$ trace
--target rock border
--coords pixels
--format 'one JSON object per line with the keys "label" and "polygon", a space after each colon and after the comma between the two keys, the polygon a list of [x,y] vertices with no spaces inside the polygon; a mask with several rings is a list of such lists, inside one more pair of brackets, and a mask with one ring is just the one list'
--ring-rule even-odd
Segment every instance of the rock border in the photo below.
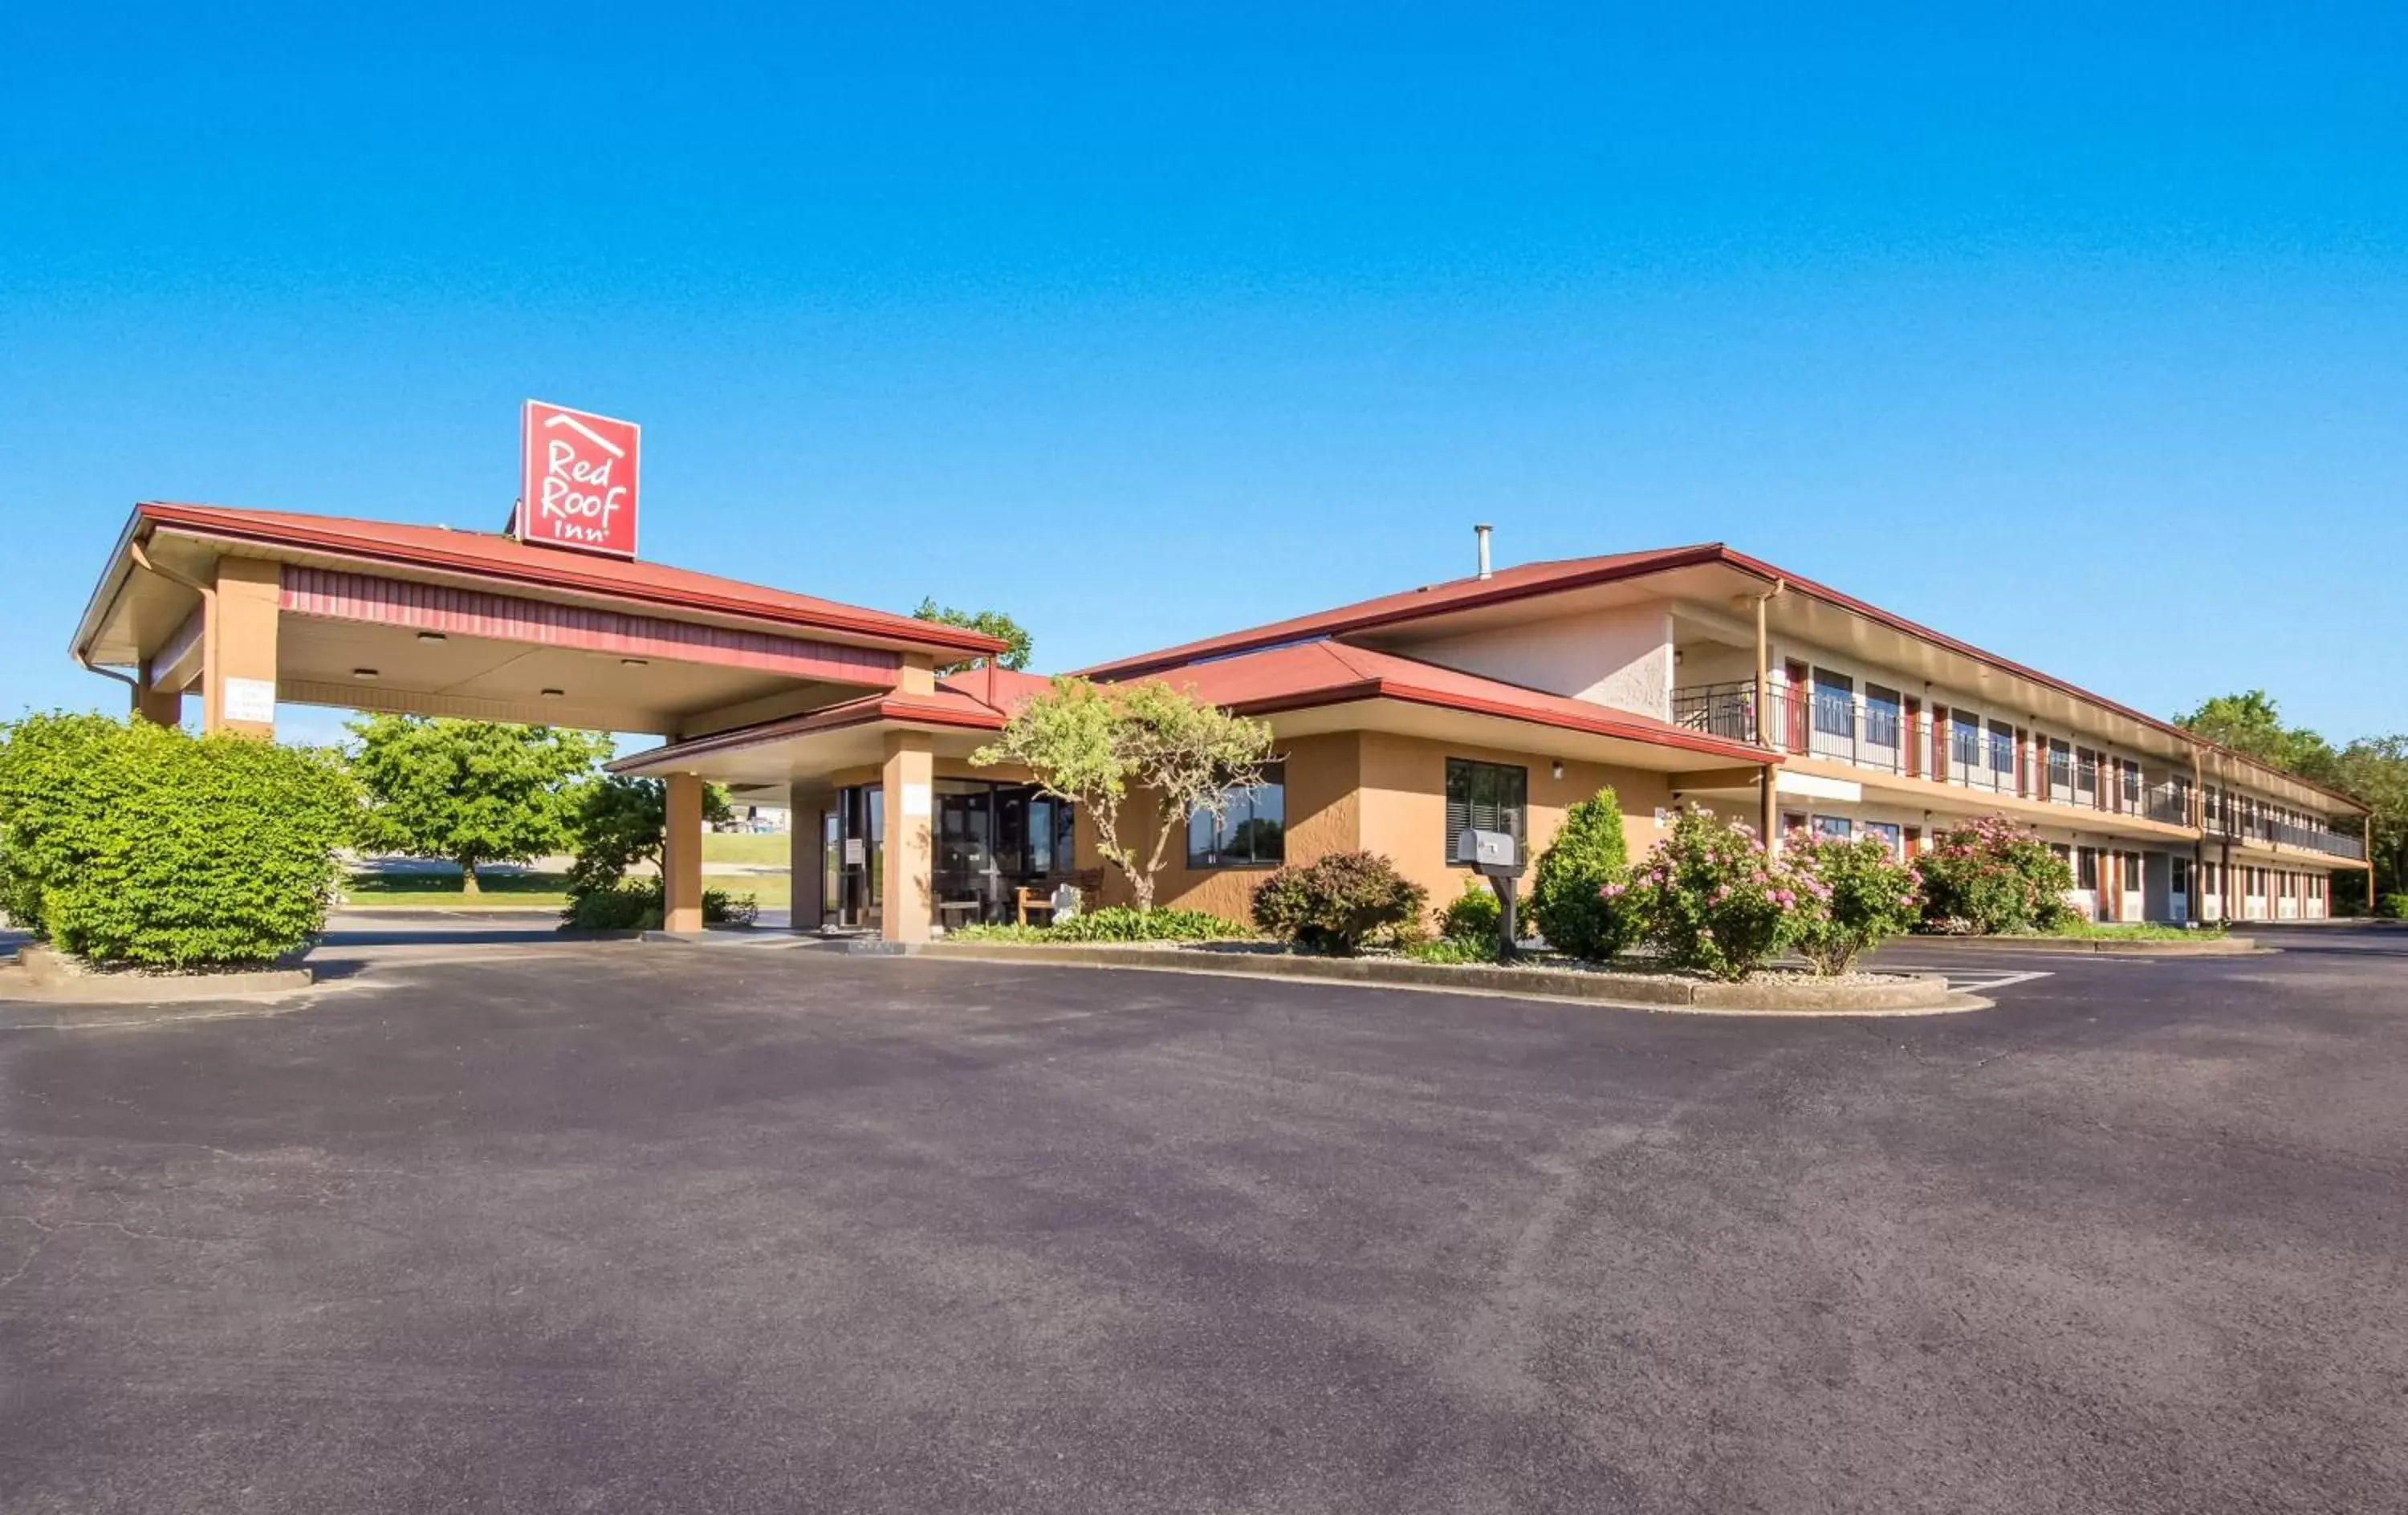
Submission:
{"label": "rock border", "polygon": [[54,949],[31,945],[21,948],[16,956],[27,999],[114,1004],[177,1004],[286,992],[311,987],[315,980],[311,969],[297,965],[265,969],[163,973],[126,970],[95,972]]}
{"label": "rock border", "polygon": [[1732,983],[1649,975],[1473,965],[1440,965],[1389,958],[1343,958],[1266,952],[1222,952],[1173,947],[967,942],[904,945],[881,942],[852,950],[877,955],[933,956],[964,960],[1129,968],[1446,990],[1643,1008],[1769,1014],[1928,1013],[1988,1008],[1991,1002],[1948,991],[1945,977],[1933,974],[1894,974],[1882,983],[1815,983],[1776,979]]}

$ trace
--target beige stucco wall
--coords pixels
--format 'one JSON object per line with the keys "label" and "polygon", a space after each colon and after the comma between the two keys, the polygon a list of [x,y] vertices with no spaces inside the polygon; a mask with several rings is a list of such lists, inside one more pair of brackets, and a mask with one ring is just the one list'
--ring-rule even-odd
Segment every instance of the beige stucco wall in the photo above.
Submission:
{"label": "beige stucco wall", "polygon": [[[1360,795],[1356,779],[1362,736],[1353,732],[1300,738],[1281,744],[1286,765],[1284,803],[1288,858],[1297,861],[1358,847]],[[1168,865],[1157,877],[1155,905],[1204,910],[1236,921],[1250,920],[1252,894],[1270,871],[1268,867],[1187,868],[1183,828],[1172,836]],[[1124,809],[1125,840],[1142,850],[1152,846],[1155,810],[1148,797],[1137,796]],[[1092,816],[1082,809],[1078,815],[1077,857],[1082,868],[1104,867],[1096,850]],[[1133,894],[1118,869],[1105,867],[1103,900],[1109,904],[1128,904]]]}
{"label": "beige stucco wall", "polygon": [[[1568,762],[1562,779],[1554,777],[1546,755],[1367,732],[1306,738],[1286,745],[1287,860],[1302,864],[1330,852],[1360,849],[1383,853],[1408,878],[1426,888],[1434,912],[1461,893],[1469,870],[1450,865],[1444,828],[1445,766],[1450,756],[1516,765],[1528,769],[1528,830],[1532,857],[1551,841],[1570,806],[1610,784],[1617,791],[1633,856],[1642,855],[1660,835],[1655,811],[1672,803],[1665,775]],[[1202,909],[1240,922],[1250,918],[1252,894],[1268,874],[1263,868],[1187,869],[1182,839],[1174,839],[1172,862],[1158,878],[1156,902],[1160,906]],[[1129,891],[1115,870],[1107,872],[1104,893],[1107,903],[1126,903]],[[1082,865],[1094,866],[1093,833],[1082,816],[1079,840]]]}
{"label": "beige stucco wall", "polygon": [[1527,622],[1453,636],[1413,640],[1398,650],[1444,666],[1661,719],[1669,719],[1672,674],[1672,625],[1668,605],[1656,603]]}
{"label": "beige stucco wall", "polygon": [[1610,785],[1616,791],[1632,855],[1642,856],[1660,836],[1655,811],[1673,803],[1666,775],[1567,761],[1561,779],[1552,776],[1550,757],[1509,750],[1481,748],[1370,732],[1364,736],[1361,847],[1388,856],[1403,875],[1428,889],[1432,909],[1441,908],[1462,892],[1469,870],[1449,864],[1450,841],[1444,834],[1445,766],[1449,757],[1514,765],[1528,769],[1527,846],[1532,859],[1551,842],[1568,808]]}

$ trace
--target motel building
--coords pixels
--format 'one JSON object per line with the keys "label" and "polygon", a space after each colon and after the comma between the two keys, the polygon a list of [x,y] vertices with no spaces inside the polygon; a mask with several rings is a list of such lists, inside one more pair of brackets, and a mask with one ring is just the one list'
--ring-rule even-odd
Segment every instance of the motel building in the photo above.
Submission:
{"label": "motel building", "polygon": [[[1620,798],[1635,858],[1666,830],[1675,806],[1697,802],[1772,831],[1875,836],[1905,857],[1953,823],[1999,813],[2032,826],[2073,865],[2077,908],[2108,922],[2315,920],[2329,913],[2334,870],[2367,868],[2362,841],[2334,828],[2363,808],[2147,716],[1715,543],[1490,569],[1484,527],[1475,571],[1464,578],[1082,669],[1096,681],[1159,679],[1271,725],[1280,761],[1218,821],[1197,817],[1155,898],[1242,920],[1268,868],[1357,848],[1384,854],[1442,906],[1464,887],[1449,840],[1467,825],[1511,831],[1535,857],[1570,805],[1610,785]],[[666,927],[701,928],[702,783],[792,809],[794,922],[916,942],[969,921],[1002,921],[1066,881],[1117,900],[1081,817],[1019,773],[969,761],[1044,679],[976,664],[1001,645],[978,633],[638,560],[631,493],[624,520],[552,540],[525,507],[506,534],[195,505],[141,504],[126,523],[73,638],[78,660],[127,684],[137,715],[174,723],[195,694],[203,728],[271,736],[278,702],[656,734],[663,743],[612,766],[666,781]]]}

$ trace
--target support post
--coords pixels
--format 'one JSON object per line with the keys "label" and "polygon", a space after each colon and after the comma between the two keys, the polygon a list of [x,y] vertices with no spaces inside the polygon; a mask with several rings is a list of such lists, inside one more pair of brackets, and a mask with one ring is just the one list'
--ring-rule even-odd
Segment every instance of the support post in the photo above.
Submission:
{"label": "support post", "polygon": [[209,735],[222,731],[265,738],[274,736],[273,706],[276,693],[279,622],[280,614],[280,565],[271,561],[226,557],[218,561],[213,590],[205,601],[203,686],[203,730]]}
{"label": "support post", "polygon": [[664,851],[663,863],[664,891],[663,930],[674,934],[697,934],[704,929],[702,899],[703,779],[692,773],[673,773],[666,778]]}
{"label": "support post", "polygon": [[1769,594],[1756,596],[1755,604],[1756,679],[1756,719],[1757,745],[1769,749],[1774,748],[1769,656],[1768,608]]}
{"label": "support post", "polygon": [[1777,827],[1776,767],[1768,763],[1761,768],[1758,781],[1759,794],[1758,831],[1768,858],[1779,856],[1781,841]]}
{"label": "support post", "polygon": [[834,796],[824,789],[795,782],[789,786],[791,902],[789,930],[801,933],[815,933],[821,930],[826,912],[824,838],[822,811],[834,803]]}
{"label": "support post", "polygon": [[165,727],[175,727],[180,724],[182,703],[180,693],[158,688],[152,679],[150,667],[144,665],[131,687],[132,713],[138,719]]}
{"label": "support post", "polygon": [[933,882],[933,759],[929,735],[920,732],[896,732],[887,736],[882,777],[886,816],[882,936],[886,941],[910,943],[929,940],[936,904]]}

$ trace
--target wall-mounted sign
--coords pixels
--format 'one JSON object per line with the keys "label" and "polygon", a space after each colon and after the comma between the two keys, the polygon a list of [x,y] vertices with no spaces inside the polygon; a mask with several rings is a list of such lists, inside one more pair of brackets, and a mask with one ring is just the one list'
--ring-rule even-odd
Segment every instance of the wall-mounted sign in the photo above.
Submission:
{"label": "wall-mounted sign", "polygon": [[637,552],[639,426],[635,424],[529,399],[523,408],[522,488],[514,535],[522,541],[632,558]]}
{"label": "wall-mounted sign", "polygon": [[275,719],[276,685],[272,680],[229,677],[223,680],[222,688],[222,717],[223,721],[272,724]]}

